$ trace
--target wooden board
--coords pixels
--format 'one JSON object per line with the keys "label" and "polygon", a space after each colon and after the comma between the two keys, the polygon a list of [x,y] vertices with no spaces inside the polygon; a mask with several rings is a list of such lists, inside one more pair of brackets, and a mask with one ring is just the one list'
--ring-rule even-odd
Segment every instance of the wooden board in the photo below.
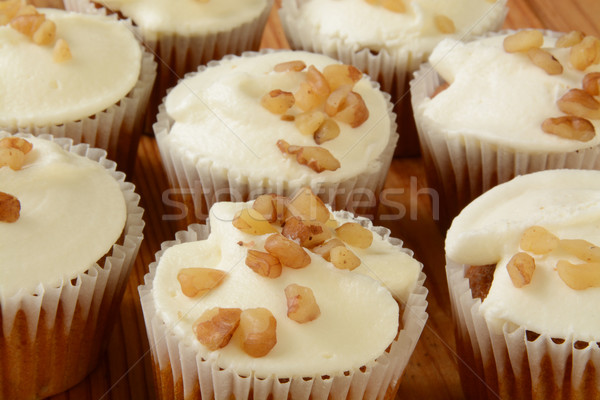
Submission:
{"label": "wooden board", "polygon": [[[427,187],[421,160],[417,158],[394,159],[385,187],[395,189],[394,195],[389,198],[392,205],[382,211],[398,214],[398,210],[407,210],[395,219],[377,222],[390,228],[395,236],[404,240],[406,246],[414,250],[416,258],[423,263],[429,291],[429,320],[404,375],[397,398],[458,399],[463,398],[457,371],[458,360],[454,348],[454,338],[444,269],[443,239],[432,218],[430,197],[424,192]],[[173,238],[175,231],[185,228],[185,222],[168,220],[180,211],[168,203],[168,185],[154,139],[146,136],[141,139],[134,173],[131,177],[142,197],[142,206],[145,210],[145,238],[126,290],[119,316],[106,353],[97,369],[78,385],[67,392],[53,397],[54,400],[98,400],[155,399],[147,339],[137,289],[162,242]],[[562,31],[577,29],[596,36],[600,36],[600,0],[509,0],[510,10],[505,24],[506,28],[534,27]],[[288,48],[275,8],[265,31],[262,47]]]}

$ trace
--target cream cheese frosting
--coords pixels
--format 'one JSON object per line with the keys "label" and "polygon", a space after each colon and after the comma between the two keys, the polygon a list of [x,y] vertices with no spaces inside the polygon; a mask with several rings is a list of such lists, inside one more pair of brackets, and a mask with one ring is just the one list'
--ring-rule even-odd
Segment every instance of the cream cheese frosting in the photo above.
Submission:
{"label": "cream cheese frosting", "polygon": [[561,239],[583,239],[600,246],[600,172],[581,170],[548,170],[518,177],[485,193],[470,204],[456,217],[447,233],[446,244],[446,254],[449,259],[460,264],[473,265],[497,264],[491,288],[481,307],[486,320],[499,329],[504,323],[509,322],[541,334],[547,334],[552,337],[590,341],[600,341],[600,319],[596,308],[600,297],[600,288],[595,287],[582,290],[571,289],[560,278],[555,268],[559,258],[578,265],[583,262],[570,255],[557,250],[545,255],[534,255],[536,266],[531,283],[521,288],[516,288],[508,275],[506,266],[511,257],[520,250],[519,241],[524,230],[534,225],[542,226]]}
{"label": "cream cheese frosting", "polygon": [[295,92],[306,76],[306,72],[274,72],[273,67],[280,63],[293,60],[303,60],[307,66],[314,65],[320,70],[336,61],[326,56],[304,52],[282,51],[253,56],[228,58],[180,82],[166,98],[166,111],[175,122],[165,140],[175,148],[185,149],[185,155],[193,163],[202,158],[208,158],[215,166],[228,169],[254,178],[284,180],[293,185],[309,185],[314,182],[338,182],[365,172],[372,172],[381,170],[381,163],[378,159],[390,140],[392,122],[385,97],[365,76],[356,83],[353,90],[362,96],[369,111],[369,118],[358,129],[344,123],[339,123],[341,131],[337,138],[322,144],[341,164],[340,169],[318,173],[296,162],[295,158],[283,155],[276,145],[277,140],[282,139],[294,145],[305,146],[316,146],[312,135],[302,135],[293,122],[281,121],[280,115],[273,114],[260,105],[260,98],[273,89]]}
{"label": "cream cheese frosting", "polygon": [[[231,368],[237,373],[243,375],[290,377],[308,377],[325,374],[334,375],[363,366],[381,355],[394,339],[398,330],[399,309],[397,301],[405,302],[414,289],[420,273],[419,263],[399,248],[376,234],[370,249],[349,248],[362,259],[362,266],[352,271],[338,270],[320,256],[308,251],[312,263],[301,270],[284,267],[281,276],[271,279],[259,276],[244,264],[248,248],[238,245],[238,241],[253,242],[252,248],[262,251],[265,239],[270,235],[255,236],[244,233],[235,228],[231,222],[236,212],[252,203],[216,203],[211,210],[210,217],[211,234],[206,240],[181,244],[169,248],[160,257],[153,285],[153,295],[157,312],[170,328],[188,345],[197,350],[203,358],[212,360],[221,368]],[[261,307],[269,309],[277,320],[277,344],[265,357],[252,358],[241,350],[235,333],[229,345],[211,353],[194,337],[192,325],[204,311],[214,307],[234,307],[243,309]],[[187,267],[215,268],[229,273],[222,284],[199,299],[189,298],[183,295],[177,278],[178,272]],[[315,321],[300,324],[288,318],[284,287],[293,283],[311,288],[322,313]],[[340,222],[348,221],[346,214],[333,213]]]}
{"label": "cream cheese frosting", "polygon": [[53,61],[53,46],[41,46],[9,26],[0,26],[0,125],[9,128],[58,124],[82,119],[102,111],[126,96],[136,84],[140,73],[142,55],[140,46],[133,34],[126,25],[114,19],[97,15],[86,15],[51,9],[41,9],[48,19],[54,21],[57,27],[57,39],[63,39],[68,43],[72,56],[71,60],[60,63]]}
{"label": "cream cheese frosting", "polygon": [[[292,17],[301,19],[306,35],[339,39],[356,51],[365,48],[377,51],[384,49],[390,51],[401,49],[430,52],[440,39],[447,36],[462,37],[481,30],[477,25],[488,27],[487,18],[504,12],[505,1],[469,0],[452,1],[440,0],[419,0],[405,1],[408,10],[403,13],[392,12],[378,5],[373,5],[364,0],[307,0],[298,2],[298,14]],[[436,15],[443,15],[453,20],[457,32],[451,35],[440,33],[433,20]]]}
{"label": "cream cheese frosting", "polygon": [[15,171],[7,167],[0,168],[0,191],[13,195],[21,202],[21,213],[19,219],[13,223],[0,223],[0,299],[6,299],[21,290],[25,293],[31,293],[41,284],[47,287],[60,284],[86,271],[109,251],[122,233],[126,218],[126,205],[118,182],[98,163],[62,149],[59,145],[43,139],[28,136],[27,140],[33,144],[33,148],[25,157],[25,162],[21,170]]}
{"label": "cream cheese frosting", "polygon": [[504,34],[466,43],[450,39],[443,40],[434,50],[429,59],[435,69],[450,86],[432,99],[425,99],[415,112],[422,113],[422,119],[450,137],[466,137],[475,138],[484,142],[508,147],[512,149],[534,153],[551,152],[568,152],[595,146],[600,143],[600,120],[591,121],[596,131],[595,138],[587,142],[565,139],[542,132],[541,123],[548,118],[563,116],[556,103],[571,88],[580,88],[585,74],[600,70],[600,65],[593,65],[582,71],[575,70],[569,63],[569,48],[554,48],[556,37],[545,36],[543,48],[552,54],[563,66],[564,72],[559,75],[549,75],[531,62],[526,54],[508,54],[503,48]]}
{"label": "cream cheese frosting", "polygon": [[189,0],[102,0],[97,2],[113,10],[117,10],[134,21],[147,39],[155,39],[162,33],[177,33],[182,35],[205,34],[226,31],[252,21],[261,15],[267,6],[267,0],[211,0],[207,1]]}

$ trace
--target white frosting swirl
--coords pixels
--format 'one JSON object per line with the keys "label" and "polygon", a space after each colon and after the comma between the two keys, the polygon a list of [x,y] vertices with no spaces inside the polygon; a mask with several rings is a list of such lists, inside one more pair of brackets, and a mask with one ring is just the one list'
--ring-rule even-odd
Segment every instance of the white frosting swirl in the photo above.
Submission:
{"label": "white frosting swirl", "polygon": [[146,39],[156,39],[161,33],[177,33],[182,35],[205,34],[227,31],[254,20],[264,11],[268,4],[267,0],[210,0],[206,2],[195,0],[100,0],[95,1],[113,10],[117,10],[134,21],[141,29]]}
{"label": "white frosting swirl", "polygon": [[21,202],[21,216],[15,223],[0,223],[0,299],[5,299],[22,290],[26,293],[32,292],[40,283],[46,286],[60,285],[62,281],[71,279],[88,269],[109,251],[122,233],[126,218],[126,205],[118,182],[98,163],[73,153],[64,151],[60,146],[47,140],[32,137],[26,139],[33,144],[33,149],[26,155],[25,164],[21,170],[15,171],[7,167],[0,168],[0,191],[13,195]]}
{"label": "white frosting swirl", "polygon": [[565,139],[542,132],[541,125],[546,118],[565,116],[555,103],[571,88],[581,88],[583,76],[589,72],[600,71],[600,65],[589,66],[585,71],[579,71],[570,66],[569,57],[570,48],[554,48],[555,38],[545,37],[544,46],[565,68],[561,75],[549,75],[543,70],[533,64],[526,54],[507,53],[503,48],[504,34],[466,43],[448,39],[441,42],[432,53],[429,60],[441,77],[452,85],[432,99],[426,99],[419,105],[423,120],[450,138],[463,136],[476,138],[489,143],[505,146],[512,149],[536,153],[551,152],[567,152],[595,146],[600,142],[600,121],[591,121],[597,133],[595,138],[587,142]]}
{"label": "white frosting swirl", "polygon": [[535,256],[536,267],[531,283],[521,288],[516,288],[507,273],[506,265],[512,256],[520,250],[519,241],[523,232],[533,225],[542,226],[561,239],[583,239],[600,246],[600,171],[572,170],[548,170],[518,177],[488,191],[475,200],[456,217],[447,233],[446,244],[446,253],[449,260],[468,265],[497,264],[491,289],[481,308],[486,319],[499,328],[506,321],[541,334],[547,334],[556,338],[574,338],[578,340],[600,340],[600,319],[597,312],[597,305],[600,298],[600,288],[590,288],[578,291],[570,288],[561,280],[555,269],[558,259],[565,259],[578,265],[583,262],[570,255],[557,251],[541,256]]}
{"label": "white frosting swirl", "polygon": [[129,93],[138,80],[141,66],[141,48],[130,30],[123,24],[114,19],[97,15],[86,15],[53,9],[41,9],[48,19],[54,21],[57,27],[57,37],[67,40],[73,59],[60,63],[53,61],[53,46],[38,46],[29,38],[8,26],[0,26],[0,125],[9,128],[34,125],[41,126],[79,120],[100,112],[119,101]]}
{"label": "white frosting swirl", "polygon": [[[182,244],[171,247],[160,258],[153,285],[153,295],[158,313],[183,341],[197,350],[204,358],[214,360],[218,366],[233,368],[238,374],[247,375],[253,372],[259,377],[274,375],[281,377],[307,377],[325,374],[337,374],[363,366],[378,357],[394,339],[398,330],[398,306],[392,295],[404,302],[415,287],[420,271],[419,263],[400,249],[377,235],[369,249],[350,248],[362,259],[362,265],[353,271],[338,270],[320,256],[309,252],[312,264],[302,269],[284,268],[281,277],[271,279],[259,276],[244,264],[248,249],[238,245],[237,241],[254,242],[254,248],[262,251],[266,236],[254,236],[245,234],[233,227],[231,221],[236,212],[252,203],[217,203],[211,210],[210,219],[211,233],[207,240]],[[252,358],[241,351],[236,334],[227,346],[214,352],[207,351],[196,339],[192,330],[193,323],[204,311],[214,307],[237,307],[242,309],[260,307],[268,308],[277,320],[277,345],[263,358]],[[222,284],[200,299],[192,299],[183,295],[176,277],[180,269],[186,267],[207,267],[227,271],[228,275]],[[316,320],[300,325],[288,318],[284,288],[293,282],[312,289],[322,314]],[[381,282],[369,276],[380,278]]]}
{"label": "white frosting swirl", "polygon": [[[366,0],[307,0],[299,2],[298,16],[305,31],[311,36],[321,36],[340,39],[354,50],[366,48],[377,51],[383,49],[390,51],[402,49],[430,52],[441,39],[448,36],[462,37],[480,29],[477,25],[488,26],[487,17],[496,18],[497,14],[502,14],[506,1],[468,0],[453,1],[441,0],[417,0],[405,1],[408,10],[403,13],[392,12],[380,6],[371,5]],[[443,15],[453,20],[457,32],[451,35],[440,33],[434,22],[435,15]]]}

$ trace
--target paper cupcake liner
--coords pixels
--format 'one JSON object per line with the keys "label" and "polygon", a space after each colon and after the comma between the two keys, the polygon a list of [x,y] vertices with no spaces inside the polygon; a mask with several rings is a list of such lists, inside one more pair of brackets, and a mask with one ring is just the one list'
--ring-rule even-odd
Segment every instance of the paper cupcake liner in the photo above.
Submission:
{"label": "paper cupcake liner", "polygon": [[[334,38],[306,29],[301,24],[302,20],[299,16],[299,7],[307,0],[282,0],[282,6],[279,12],[281,21],[287,38],[292,49],[300,49],[323,54],[339,60],[344,63],[353,65],[379,82],[383,91],[391,94],[394,105],[394,111],[398,117],[397,121],[400,135],[396,155],[408,156],[419,155],[419,144],[414,126],[413,115],[410,99],[409,82],[414,71],[418,70],[420,65],[427,61],[431,51],[427,48],[420,51],[401,48],[391,50],[383,49],[378,52],[374,52],[367,48],[358,48],[354,45],[348,44],[341,38]],[[505,0],[497,0],[504,5],[495,8],[469,32],[468,37],[478,36],[488,32],[500,30],[508,11]]]}
{"label": "paper cupcake liner", "polygon": [[[158,394],[160,399],[189,399],[193,398],[222,399],[286,400],[290,398],[297,400],[307,399],[393,399],[400,383],[400,379],[419,338],[428,317],[426,311],[427,303],[426,298],[427,290],[423,285],[426,276],[421,272],[415,288],[407,300],[402,319],[403,327],[386,352],[359,369],[348,371],[339,375],[302,377],[278,377],[258,378],[254,376],[240,376],[231,369],[205,359],[170,330],[157,312],[152,293],[157,264],[165,250],[177,244],[207,239],[211,229],[207,225],[191,224],[187,230],[176,233],[176,240],[163,243],[145,278],[145,285],[140,286],[139,290],[152,356]],[[395,246],[402,247],[403,241],[390,237],[390,230],[380,227],[373,227],[369,220],[358,218],[357,222],[381,235]],[[409,255],[413,255],[412,250],[402,249]],[[344,216],[353,217],[350,213],[342,212]]]}
{"label": "paper cupcake liner", "polygon": [[[436,127],[426,121],[421,112],[417,111],[415,116],[428,183],[436,189],[440,195],[440,223],[447,228],[450,222],[469,202],[494,186],[507,181],[518,175],[549,169],[600,169],[600,146],[592,147],[569,152],[549,153],[534,153],[516,150],[484,142],[466,135],[457,135],[451,138],[446,137],[444,129]],[[443,81],[434,69],[427,63],[422,66],[411,83],[412,103],[415,110],[423,103]]]}
{"label": "paper cupcake liner", "polygon": [[[57,286],[40,284],[30,293],[22,289],[13,296],[0,302],[0,394],[0,398],[25,400],[43,398],[61,392],[78,383],[95,367],[101,352],[107,344],[113,320],[119,306],[130,271],[140,246],[144,224],[142,219],[143,209],[139,207],[140,196],[134,192],[134,185],[125,181],[125,174],[116,170],[116,164],[106,158],[106,151],[84,144],[74,145],[70,139],[58,138],[42,134],[42,138],[55,142],[66,150],[100,163],[119,184],[127,205],[127,220],[121,237],[108,254],[83,273],[79,274]],[[32,135],[16,135],[26,138]]]}
{"label": "paper cupcake liner", "polygon": [[[346,209],[354,211],[354,195],[367,197],[366,203],[376,199],[383,187],[391,162],[398,137],[392,105],[388,93],[383,93],[386,102],[391,123],[389,140],[382,153],[372,164],[380,166],[347,179],[336,182],[318,182],[307,177],[301,180],[287,181],[276,177],[268,178],[253,176],[233,167],[227,168],[216,166],[209,157],[200,158],[193,154],[186,148],[177,147],[170,143],[168,136],[175,121],[167,114],[164,104],[160,106],[154,130],[164,167],[172,187],[178,189],[184,197],[188,198],[188,203],[197,219],[204,219],[208,214],[208,210],[216,201],[247,201],[265,193],[274,193],[289,196],[301,187],[308,186],[327,203],[337,210]],[[246,52],[241,57],[251,57],[275,51],[266,49],[259,52]],[[219,61],[214,61],[205,66],[198,67],[198,71],[187,75],[189,77],[219,63]],[[372,87],[378,91],[379,85],[371,80]],[[226,56],[225,61],[237,56]],[[374,204],[366,207],[374,208]]]}
{"label": "paper cupcake liner", "polygon": [[446,270],[456,331],[457,348],[461,361],[459,365],[463,389],[468,398],[473,399],[573,399],[596,399],[600,397],[600,349],[596,342],[582,342],[573,337],[563,338],[552,338],[547,335],[528,335],[526,327],[516,325],[506,322],[501,328],[495,327],[486,321],[481,312],[481,299],[473,299],[468,279],[463,275],[467,266],[447,260]]}

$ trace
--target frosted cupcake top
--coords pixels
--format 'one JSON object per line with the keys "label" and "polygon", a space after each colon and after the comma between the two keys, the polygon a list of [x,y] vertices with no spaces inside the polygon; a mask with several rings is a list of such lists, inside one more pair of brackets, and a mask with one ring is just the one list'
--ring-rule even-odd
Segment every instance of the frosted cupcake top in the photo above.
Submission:
{"label": "frosted cupcake top", "polygon": [[134,21],[147,39],[156,39],[160,34],[203,35],[230,30],[252,21],[263,13],[268,4],[268,0],[101,0],[97,2],[113,10],[117,10]]}
{"label": "frosted cupcake top", "polygon": [[[572,170],[548,170],[519,177],[493,188],[476,199],[455,218],[447,234],[446,253],[449,260],[468,265],[497,264],[491,288],[481,307],[484,317],[499,329],[506,322],[522,326],[529,330],[556,338],[596,341],[600,339],[600,319],[597,312],[597,306],[600,295],[600,200],[600,171]],[[522,267],[515,268],[518,260]],[[511,262],[517,253],[521,254]]]}
{"label": "frosted cupcake top", "polygon": [[56,26],[56,40],[64,40],[70,50],[71,58],[62,62],[54,61],[54,45],[43,46],[34,43],[32,39],[8,25],[0,26],[0,80],[2,88],[0,92],[0,126],[15,128],[34,125],[41,126],[79,120],[100,112],[117,102],[128,94],[135,85],[139,77],[141,65],[141,47],[126,25],[111,18],[94,15],[86,15],[53,9],[41,9],[47,20],[53,21]]}
{"label": "frosted cupcake top", "polygon": [[284,0],[283,7],[293,9],[297,7],[297,11],[287,16],[296,20],[289,23],[299,26],[309,37],[320,37],[324,40],[331,39],[341,40],[344,44],[356,51],[366,48],[376,51],[384,49],[392,52],[399,49],[418,51],[429,53],[443,37],[451,36],[462,37],[466,35],[480,34],[495,28],[504,18],[506,1],[470,0],[451,1],[439,0],[388,0],[384,1],[370,0]]}
{"label": "frosted cupcake top", "polygon": [[[581,65],[571,55],[586,46],[594,47],[597,39],[589,36],[574,46],[557,43],[557,37],[543,36],[539,31],[525,31],[521,34],[537,37],[522,36],[520,40],[532,40],[530,54],[526,48],[521,51],[507,52],[504,47],[505,34],[463,43],[449,39],[442,41],[430,55],[430,62],[440,75],[450,86],[431,99],[425,99],[415,111],[421,114],[425,123],[450,138],[467,137],[517,150],[536,153],[547,152],[567,152],[596,146],[600,141],[600,105],[592,94],[585,95],[583,88],[586,78],[600,71],[600,64],[594,62]],[[549,133],[543,126],[550,119],[573,116],[585,117],[588,130],[596,131],[580,140],[576,140]],[[572,107],[582,102],[591,102],[592,108],[584,115],[577,114]],[[556,69],[547,71],[539,65]],[[568,99],[573,95],[581,99]],[[560,121],[555,120],[558,127]]]}
{"label": "frosted cupcake top", "polygon": [[[381,169],[380,156],[390,141],[393,123],[386,98],[365,75],[326,56],[302,52],[283,51],[260,55],[227,58],[180,82],[166,98],[166,112],[175,121],[165,140],[175,148],[185,149],[185,156],[193,163],[200,159],[210,159],[215,166],[256,178],[284,180],[298,187],[316,182],[338,182],[365,172],[374,172]],[[317,152],[316,158],[325,160],[321,168],[310,161]],[[330,84],[326,82],[323,74],[327,75]]]}
{"label": "frosted cupcake top", "polygon": [[[126,218],[126,205],[118,182],[97,162],[64,150],[58,145],[47,140],[32,137],[26,139],[32,146],[30,151],[15,155],[16,149],[6,149],[6,139],[0,141],[0,185],[1,196],[0,213],[3,217],[0,223],[0,299],[6,299],[21,290],[25,293],[31,293],[41,284],[46,286],[59,285],[86,271],[110,250],[122,233]],[[6,166],[5,160],[16,158],[20,166]],[[19,215],[14,215],[15,207],[20,208]],[[15,198],[21,206],[15,206]],[[6,218],[7,214],[17,218]]]}
{"label": "frosted cupcake top", "polygon": [[[290,377],[309,377],[326,374],[335,375],[367,365],[381,355],[394,339],[398,331],[399,302],[405,302],[415,288],[420,272],[420,264],[403,250],[370,230],[352,223],[347,213],[335,213],[331,216],[323,204],[325,223],[319,222],[320,212],[311,223],[313,235],[310,239],[302,233],[309,222],[298,212],[303,206],[299,200],[306,196],[316,199],[314,195],[303,192],[293,198],[287,212],[294,210],[294,221],[288,221],[282,230],[280,222],[269,223],[257,210],[270,216],[272,211],[265,212],[264,201],[283,202],[282,197],[267,195],[252,203],[215,203],[210,214],[211,235],[205,240],[175,245],[164,252],[160,258],[153,283],[153,294],[157,312],[183,341],[221,368],[232,368],[235,373],[243,375]],[[212,308],[230,308],[241,310],[241,322],[219,346],[205,342],[211,327],[199,326],[203,315]],[[255,308],[267,309],[276,324],[269,337],[276,340],[260,340],[267,347],[260,352],[245,340],[244,313]],[[194,269],[206,268],[205,274],[217,274],[216,278],[199,277],[194,283],[207,289],[197,294],[190,282]],[[281,220],[283,211],[273,217]]]}

